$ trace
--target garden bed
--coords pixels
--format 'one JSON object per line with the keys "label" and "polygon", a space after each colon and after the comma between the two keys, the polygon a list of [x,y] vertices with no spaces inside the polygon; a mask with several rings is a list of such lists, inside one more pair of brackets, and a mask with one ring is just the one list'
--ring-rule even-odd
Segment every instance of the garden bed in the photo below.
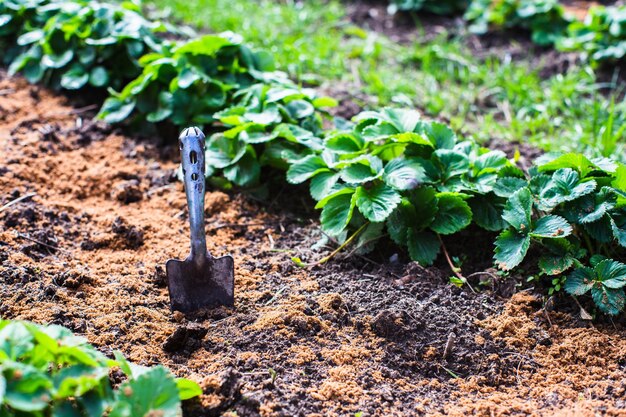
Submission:
{"label": "garden bed", "polygon": [[[212,416],[235,410],[238,416],[386,415],[623,415],[626,392],[626,333],[623,321],[592,324],[577,317],[579,312],[548,308],[530,289],[513,295],[517,281],[494,281],[476,293],[449,285],[446,265],[425,269],[388,253],[336,259],[324,266],[305,269],[294,267],[291,256],[315,257],[312,247],[321,235],[312,214],[299,201],[307,196],[292,188],[277,191],[274,199],[264,203],[242,194],[208,190],[206,208],[209,251],[216,255],[232,253],[236,264],[235,309],[220,309],[192,320],[170,313],[163,269],[166,259],[186,257],[189,242],[185,199],[182,186],[175,178],[178,149],[174,146],[157,147],[151,139],[131,137],[93,120],[93,110],[73,107],[62,97],[2,73],[0,77],[0,205],[23,198],[0,212],[0,314],[4,318],[61,324],[84,336],[107,355],[119,349],[131,360],[144,365],[165,364],[177,374],[199,381],[205,393],[199,401],[186,404],[187,414]],[[466,236],[467,247],[490,254]]]}

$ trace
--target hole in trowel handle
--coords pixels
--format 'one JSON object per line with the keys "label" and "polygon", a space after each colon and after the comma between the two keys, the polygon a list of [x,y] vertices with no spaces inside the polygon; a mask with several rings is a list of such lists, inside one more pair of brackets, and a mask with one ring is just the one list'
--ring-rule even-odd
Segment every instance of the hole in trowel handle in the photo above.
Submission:
{"label": "hole in trowel handle", "polygon": [[192,164],[196,164],[198,162],[197,153],[195,151],[191,151],[189,154],[190,161]]}
{"label": "hole in trowel handle", "polygon": [[198,179],[198,174],[196,173],[192,173],[191,178],[194,182],[195,181]]}

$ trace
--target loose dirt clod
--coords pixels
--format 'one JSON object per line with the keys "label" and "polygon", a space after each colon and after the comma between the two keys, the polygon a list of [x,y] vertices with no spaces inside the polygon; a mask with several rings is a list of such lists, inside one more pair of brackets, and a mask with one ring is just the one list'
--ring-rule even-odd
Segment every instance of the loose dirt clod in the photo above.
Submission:
{"label": "loose dirt clod", "polygon": [[134,203],[142,200],[143,196],[142,191],[140,187],[139,181],[135,180],[129,180],[116,183],[113,187],[111,193],[111,197],[116,200],[124,204]]}
{"label": "loose dirt clod", "polygon": [[169,353],[173,353],[180,352],[189,355],[201,347],[202,339],[206,336],[208,329],[196,323],[190,323],[181,327],[177,327],[173,334],[167,338],[163,346],[163,350]]}

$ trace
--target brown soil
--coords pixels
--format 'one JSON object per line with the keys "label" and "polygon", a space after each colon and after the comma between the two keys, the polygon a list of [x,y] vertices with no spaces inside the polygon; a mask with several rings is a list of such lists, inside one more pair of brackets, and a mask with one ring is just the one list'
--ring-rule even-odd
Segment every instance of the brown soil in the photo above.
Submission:
{"label": "brown soil", "polygon": [[[236,308],[218,309],[191,320],[169,311],[163,266],[167,258],[185,258],[189,241],[184,192],[174,176],[177,150],[132,138],[93,121],[92,114],[71,108],[63,98],[0,73],[0,276],[0,314],[6,318],[61,324],[83,335],[107,355],[118,349],[138,364],[164,363],[178,375],[198,380],[205,390],[201,399],[186,404],[187,416],[346,416],[361,412],[366,416],[449,415],[542,415],[625,415],[626,375],[626,333],[623,322],[593,325],[559,309],[542,308],[542,301],[526,291],[508,299],[517,282],[498,278],[477,293],[449,285],[446,267],[425,269],[402,261],[405,255],[385,246],[369,258],[345,257],[322,267],[302,269],[293,266],[289,257],[318,258],[328,250],[311,248],[321,235],[309,212],[302,209],[300,193],[289,188],[291,208],[278,208],[288,199],[278,196],[269,204],[241,195],[209,190],[206,207],[209,250],[218,255],[232,252],[236,262]],[[469,231],[458,243],[475,249],[478,259],[489,257]]]}

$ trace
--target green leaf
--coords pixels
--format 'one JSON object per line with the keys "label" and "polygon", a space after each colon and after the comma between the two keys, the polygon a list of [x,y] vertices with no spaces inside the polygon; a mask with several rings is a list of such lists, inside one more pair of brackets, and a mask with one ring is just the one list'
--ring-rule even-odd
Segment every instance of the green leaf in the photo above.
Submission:
{"label": "green leaf", "polygon": [[578,223],[591,223],[599,220],[606,214],[616,206],[617,197],[611,187],[602,187],[599,192],[584,196],[576,200],[566,207],[566,213],[570,219]]}
{"label": "green leaf", "polygon": [[108,416],[115,417],[157,415],[164,417],[180,417],[181,413],[178,388],[176,383],[169,372],[161,366],[157,366],[144,373],[133,380],[125,382],[121,385],[117,394],[117,400]]}
{"label": "green leaf", "polygon": [[502,212],[503,208],[501,203],[495,201],[492,195],[475,195],[468,201],[473,215],[473,219],[478,226],[490,231],[500,231],[509,225],[502,219]]}
{"label": "green leaf", "polygon": [[570,256],[549,255],[545,255],[540,258],[538,262],[538,266],[545,274],[550,275],[561,275],[565,271],[569,269],[574,263],[574,258]]}
{"label": "green leaf", "polygon": [[182,89],[186,89],[191,86],[195,82],[200,79],[200,75],[195,71],[191,68],[184,68],[179,75],[177,83],[178,87]]}
{"label": "green leaf", "polygon": [[385,108],[380,112],[386,119],[389,122],[393,125],[398,132],[410,132],[414,130],[420,120],[420,113],[412,109]]}
{"label": "green leaf", "polygon": [[330,200],[335,198],[341,195],[349,194],[353,194],[355,191],[355,189],[344,184],[336,184],[327,195],[316,203],[315,209],[319,209],[325,207]]}
{"label": "green leaf", "polygon": [[325,204],[320,217],[322,228],[328,235],[335,237],[341,234],[351,220],[354,208],[356,204],[356,192],[352,192],[349,194],[340,194],[331,199]]}
{"label": "green leaf", "polygon": [[505,230],[497,237],[495,244],[495,254],[494,258],[498,267],[503,270],[511,270],[520,264],[523,260],[529,248],[531,239],[529,235],[520,233],[514,230]]}
{"label": "green leaf", "polygon": [[220,169],[235,164],[243,157],[246,152],[247,147],[244,142],[236,139],[229,139],[220,134],[215,134],[210,137],[207,142],[205,159],[208,166]]}
{"label": "green leaf", "polygon": [[559,238],[567,236],[571,234],[573,230],[572,226],[567,221],[567,220],[559,216],[553,215],[548,215],[538,219],[535,223],[533,229],[530,233],[530,236],[542,238]]}
{"label": "green leaf", "polygon": [[483,153],[478,156],[474,162],[474,169],[480,174],[488,172],[492,172],[497,173],[499,169],[505,166],[508,161],[505,153],[501,151],[497,150],[489,151],[485,152],[481,150]]}
{"label": "green leaf", "polygon": [[74,55],[72,50],[68,49],[63,52],[62,54],[58,55],[47,55],[49,54],[44,55],[41,61],[41,65],[44,67],[57,69],[63,67],[73,60]]}
{"label": "green leaf", "polygon": [[7,383],[5,378],[0,372],[0,404],[4,403],[5,393],[6,395],[6,387]]}
{"label": "green leaf", "polygon": [[362,214],[369,220],[373,222],[382,222],[389,216],[400,202],[402,198],[398,192],[384,184],[378,184],[368,188],[362,186],[357,188],[356,193],[356,204]]}
{"label": "green leaf", "polygon": [[436,235],[429,231],[417,231],[413,228],[408,228],[407,235],[408,240],[407,245],[411,259],[422,265],[427,266],[432,264],[436,258],[440,250],[440,243]]}
{"label": "green leaf", "polygon": [[279,123],[282,119],[279,111],[277,105],[270,105],[262,111],[256,112],[250,111],[245,113],[244,116],[247,120],[257,124],[269,126],[275,123]]}
{"label": "green leaf", "polygon": [[54,376],[55,392],[54,399],[60,399],[78,397],[99,386],[102,381],[108,376],[109,372],[107,367],[96,368],[80,364],[70,366],[62,369]]}
{"label": "green leaf", "polygon": [[107,70],[102,66],[99,66],[92,68],[89,77],[89,83],[96,87],[102,87],[106,86],[109,82],[109,78]]}
{"label": "green leaf", "polygon": [[53,408],[52,417],[83,417],[83,414],[76,404],[72,401],[68,400],[59,401],[54,403]]}
{"label": "green leaf", "polygon": [[433,144],[423,135],[418,133],[412,132],[402,132],[389,136],[389,139],[397,143],[401,143],[412,144],[423,146],[430,149],[434,148]]}
{"label": "green leaf", "polygon": [[289,112],[293,118],[298,119],[302,119],[309,116],[314,115],[315,109],[313,105],[307,101],[303,100],[294,100],[289,102],[286,107]]}
{"label": "green leaf", "polygon": [[623,287],[626,286],[626,265],[620,262],[608,259],[604,259],[597,263],[593,269],[585,267],[575,270],[567,279],[565,286],[567,292],[574,295],[582,295],[591,290],[593,300],[603,312],[613,315],[619,314],[624,308],[624,291]]}
{"label": "green leaf", "polygon": [[560,169],[569,168],[575,170],[584,178],[591,172],[598,169],[586,156],[579,153],[567,153],[556,158],[548,162],[538,166],[539,172],[555,171]]}
{"label": "green leaf", "polygon": [[0,28],[4,27],[5,26],[13,20],[13,16],[10,14],[4,14],[0,15]]}
{"label": "green leaf", "polygon": [[34,345],[32,335],[24,324],[18,321],[8,323],[0,331],[0,352],[3,352],[7,358],[14,360],[18,360],[25,354],[33,349]]}
{"label": "green leaf", "polygon": [[124,373],[127,377],[132,379],[133,375],[132,374],[132,370],[128,361],[127,360],[120,351],[114,351],[114,356],[120,368]]}
{"label": "green leaf", "polygon": [[594,239],[601,243],[608,243],[612,240],[613,236],[613,231],[611,225],[610,217],[606,215],[599,220],[595,222],[582,224],[584,230]]}
{"label": "green leaf", "polygon": [[330,97],[318,97],[313,100],[312,103],[315,107],[315,108],[328,107],[335,107],[339,104],[337,100]]}
{"label": "green leaf", "polygon": [[72,67],[69,71],[65,72],[61,78],[61,86],[66,89],[71,90],[76,90],[81,88],[89,81],[89,76],[80,65],[77,65]]}
{"label": "green leaf", "polygon": [[424,133],[435,147],[437,149],[452,149],[456,143],[457,139],[453,130],[448,126],[442,123],[436,122],[422,122],[416,126],[415,132],[420,133]]}
{"label": "green leaf", "polygon": [[188,379],[182,378],[177,378],[175,381],[179,392],[179,396],[180,400],[186,400],[202,395],[202,390],[200,386],[195,382]]}
{"label": "green leaf", "polygon": [[[349,184],[360,184],[371,181],[379,177],[383,174],[382,165],[381,161],[376,157],[370,157],[366,158],[362,158],[348,164],[340,171],[340,178],[345,182]],[[340,163],[336,166],[341,167],[344,163]]]}
{"label": "green leaf", "polygon": [[322,158],[315,155],[310,155],[291,165],[286,174],[287,181],[292,184],[299,184],[322,172],[330,173],[330,171]]}
{"label": "green leaf", "polygon": [[528,181],[522,178],[514,177],[504,177],[497,179],[493,191],[497,196],[501,197],[508,198],[512,195],[517,191],[528,186]]}
{"label": "green leaf", "polygon": [[559,239],[549,239],[542,242],[543,248],[542,255],[538,262],[540,268],[546,275],[560,275],[572,266],[576,260],[576,258],[584,256],[585,252],[579,249],[578,245],[571,243],[565,238]]}
{"label": "green leaf", "polygon": [[388,163],[384,168],[383,179],[387,185],[398,190],[408,190],[413,189],[420,185],[426,178],[424,169],[417,160],[397,158]]}
{"label": "green leaf", "polygon": [[502,216],[503,219],[517,230],[525,234],[527,234],[530,230],[531,225],[532,205],[533,202],[531,193],[528,188],[522,188],[514,193],[507,201]]}
{"label": "green leaf", "polygon": [[23,46],[37,42],[44,38],[45,34],[42,29],[37,29],[27,32],[19,36],[16,41],[17,45]]}
{"label": "green leaf", "polygon": [[620,246],[626,247],[626,214],[617,215],[613,216],[610,220],[611,227],[614,237],[617,241]]}
{"label": "green leaf", "polygon": [[597,185],[595,180],[580,182],[580,178],[578,172],[572,169],[564,168],[554,172],[551,179],[542,191],[540,196],[542,204],[548,207],[553,207],[561,203],[574,200],[595,191]]}
{"label": "green leaf", "polygon": [[606,259],[598,263],[594,268],[598,280],[602,282],[603,285],[613,289],[617,289],[626,286],[626,265],[620,262],[608,259]]}
{"label": "green leaf", "polygon": [[49,390],[52,386],[52,382],[47,375],[28,364],[8,361],[3,361],[2,372],[7,381],[5,397],[4,400],[6,404],[15,410],[27,412],[41,411],[48,407],[48,403],[51,399],[49,394]]}
{"label": "green leaf", "polygon": [[121,122],[128,118],[135,108],[135,100],[131,101],[121,100],[112,96],[111,98],[106,99],[98,115],[102,119],[106,122],[112,124]]}
{"label": "green leaf", "polygon": [[408,229],[415,226],[417,216],[415,207],[405,198],[403,198],[397,207],[389,216],[386,221],[387,229],[391,239],[397,244],[401,246],[406,246],[408,237],[407,238]]}
{"label": "green leaf", "polygon": [[438,204],[437,191],[432,187],[423,186],[411,191],[408,195],[409,200],[415,208],[416,212],[416,216],[410,220],[409,226],[414,227],[417,231],[430,227],[435,218],[439,209]]}
{"label": "green leaf", "polygon": [[433,158],[441,171],[441,178],[444,182],[449,179],[455,176],[460,176],[466,173],[470,168],[470,162],[468,156],[459,151],[446,149],[439,149],[434,152]]}
{"label": "green leaf", "polygon": [[620,163],[616,170],[614,179],[611,184],[614,188],[621,191],[626,192],[626,165]]}
{"label": "green leaf", "polygon": [[160,122],[164,120],[172,115],[174,109],[173,96],[169,91],[161,91],[158,96],[158,105],[156,109],[146,115],[146,120],[152,123]]}
{"label": "green leaf", "polygon": [[42,65],[40,65],[33,61],[29,61],[23,69],[23,74],[26,79],[31,83],[37,83],[41,81],[45,73],[45,70]]}
{"label": "green leaf", "polygon": [[340,133],[332,136],[327,139],[325,143],[326,148],[330,149],[337,153],[344,154],[348,154],[360,152],[363,146],[363,142],[352,134],[344,133]]}
{"label": "green leaf", "polygon": [[585,267],[581,267],[573,271],[567,278],[564,287],[565,291],[570,294],[578,296],[583,295],[589,291],[594,285],[595,276],[595,272],[591,268]]}
{"label": "green leaf", "polygon": [[321,172],[311,178],[310,185],[310,193],[313,199],[318,201],[322,199],[328,195],[333,188],[337,182],[339,178],[339,174],[331,172]]}
{"label": "green leaf", "polygon": [[245,187],[255,185],[258,183],[260,174],[260,165],[257,159],[256,153],[250,144],[246,149],[246,151],[238,161],[232,165],[225,167],[223,171],[224,177],[231,181],[238,186]]}
{"label": "green leaf", "polygon": [[597,254],[593,255],[589,258],[589,264],[594,267],[598,265],[601,262],[607,259],[607,257],[603,255]]}
{"label": "green leaf", "polygon": [[457,193],[437,193],[438,205],[438,210],[430,227],[437,233],[446,235],[455,233],[465,228],[471,223],[472,217],[472,212],[468,204],[464,200],[464,196]]}
{"label": "green leaf", "polygon": [[613,289],[602,286],[595,285],[591,290],[592,297],[594,301],[603,312],[610,315],[617,315],[624,309],[625,301],[625,294],[623,289]]}
{"label": "green leaf", "polygon": [[232,41],[223,36],[217,35],[206,35],[194,40],[184,43],[175,49],[174,52],[178,54],[185,54],[207,56],[214,56],[221,49],[229,45],[233,45]]}
{"label": "green leaf", "polygon": [[372,142],[386,138],[399,132],[391,123],[383,122],[378,124],[366,127],[362,132],[362,137],[367,141]]}

